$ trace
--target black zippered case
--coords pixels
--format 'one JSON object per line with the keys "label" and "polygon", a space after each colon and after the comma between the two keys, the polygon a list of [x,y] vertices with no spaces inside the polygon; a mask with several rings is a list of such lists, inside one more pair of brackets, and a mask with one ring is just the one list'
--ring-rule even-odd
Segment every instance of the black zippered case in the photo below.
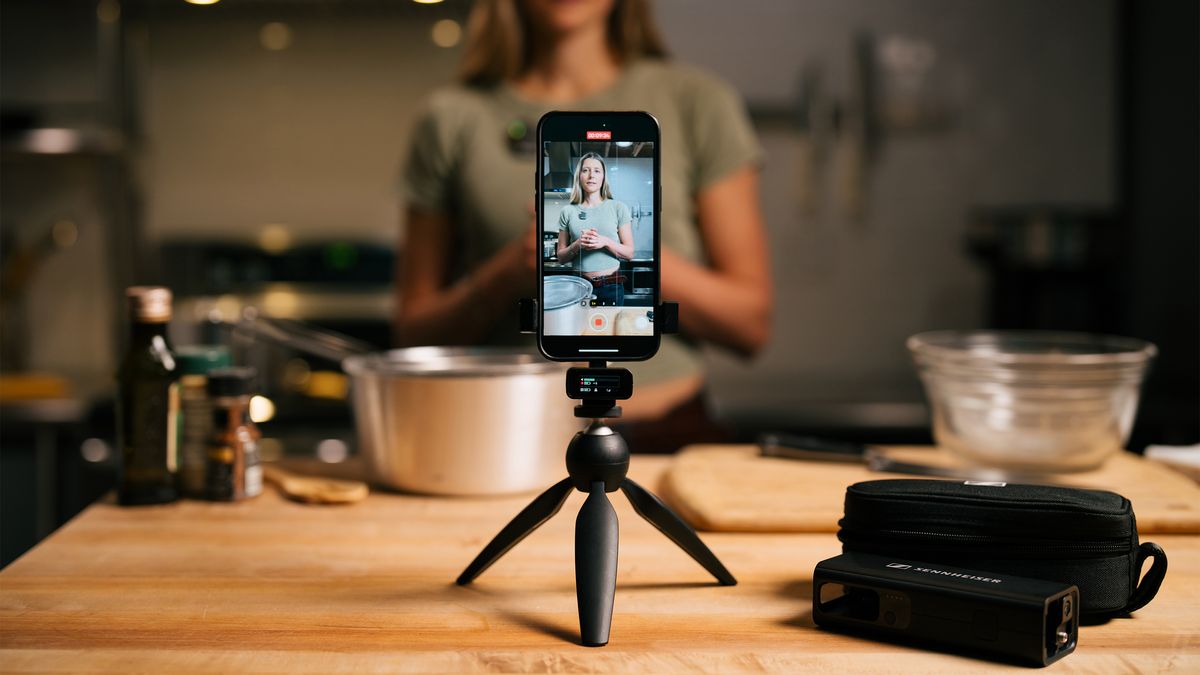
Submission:
{"label": "black zippered case", "polygon": [[[1111,492],[1049,486],[983,482],[900,479],[861,482],[848,487],[838,536],[845,552],[906,556],[918,560],[1067,583],[1079,587],[1083,621],[1094,622],[1135,611],[1154,599],[1168,567],[1165,552],[1154,543],[1140,543],[1130,500]],[[1149,571],[1139,582],[1141,566],[1148,557],[1154,559]]]}

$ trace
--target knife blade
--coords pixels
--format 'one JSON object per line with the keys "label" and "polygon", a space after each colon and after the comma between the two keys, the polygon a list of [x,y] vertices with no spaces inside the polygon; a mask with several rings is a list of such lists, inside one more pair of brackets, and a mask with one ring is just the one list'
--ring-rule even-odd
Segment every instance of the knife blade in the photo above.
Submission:
{"label": "knife blade", "polygon": [[891,456],[883,449],[865,444],[807,436],[772,432],[761,434],[757,440],[761,456],[787,459],[864,464],[871,471],[989,482],[1048,482],[1045,476],[1015,473],[996,469],[940,466],[900,460]]}

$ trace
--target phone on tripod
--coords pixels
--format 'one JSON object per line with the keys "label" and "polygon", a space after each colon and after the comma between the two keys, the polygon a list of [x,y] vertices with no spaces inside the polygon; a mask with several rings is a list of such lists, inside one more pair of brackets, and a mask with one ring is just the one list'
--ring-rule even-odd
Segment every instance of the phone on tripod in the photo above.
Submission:
{"label": "phone on tripod", "polygon": [[736,585],[736,580],[688,524],[658,498],[627,476],[631,452],[620,433],[605,422],[622,414],[617,402],[633,395],[632,375],[627,369],[607,367],[609,362],[647,360],[657,352],[663,332],[675,332],[678,305],[660,302],[660,133],[657,121],[645,112],[555,112],[542,116],[537,128],[538,162],[536,172],[537,248],[540,252],[538,301],[521,300],[521,330],[532,331],[536,319],[538,348],[547,359],[572,362],[587,361],[590,367],[567,369],[567,397],[581,401],[574,415],[592,420],[566,447],[567,476],[530,502],[484,548],[457,578],[458,585],[469,584],[514,546],[557,513],[573,490],[588,493],[575,522],[576,587],[582,645],[601,646],[609,641],[616,585],[619,531],[617,516],[606,494],[620,490],[629,498],[634,510],[711,573],[721,585]]}
{"label": "phone on tripod", "polygon": [[662,331],[654,316],[660,302],[660,130],[655,118],[644,112],[552,112],[542,116],[537,128],[538,164],[536,170],[537,250],[541,251],[539,266],[537,343],[544,357],[558,361],[632,361],[650,359],[658,350]]}

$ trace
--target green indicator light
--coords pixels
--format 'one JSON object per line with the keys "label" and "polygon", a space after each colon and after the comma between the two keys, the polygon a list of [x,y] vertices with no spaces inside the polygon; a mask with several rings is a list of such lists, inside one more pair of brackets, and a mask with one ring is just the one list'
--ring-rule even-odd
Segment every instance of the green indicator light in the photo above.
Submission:
{"label": "green indicator light", "polygon": [[507,129],[507,133],[510,139],[517,141],[524,139],[528,130],[526,125],[521,119],[515,119],[508,124]]}
{"label": "green indicator light", "polygon": [[347,243],[335,243],[326,248],[325,254],[326,262],[332,269],[341,271],[346,270],[354,266],[357,261],[357,251],[353,246]]}

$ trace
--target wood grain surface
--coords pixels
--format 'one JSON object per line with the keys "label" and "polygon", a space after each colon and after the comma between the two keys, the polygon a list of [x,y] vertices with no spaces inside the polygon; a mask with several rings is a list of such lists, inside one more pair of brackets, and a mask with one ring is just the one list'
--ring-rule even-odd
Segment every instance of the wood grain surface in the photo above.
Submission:
{"label": "wood grain surface", "polygon": [[[872,472],[860,464],[796,460],[759,456],[756,446],[716,445],[687,447],[678,454],[664,478],[663,497],[694,526],[701,530],[739,532],[837,532],[837,521],[842,516],[845,487],[856,482],[893,478],[922,478],[918,476]],[[1065,485],[1111,490],[1127,497],[1133,505],[1141,535],[1168,533],[1200,534],[1200,486],[1182,474],[1163,465],[1129,453],[1120,453],[1096,471],[1057,476],[1055,482]],[[948,453],[924,447],[888,448],[888,454],[902,460],[937,465],[954,465]]]}
{"label": "wood grain surface", "polygon": [[[707,534],[703,537],[739,579],[737,587],[722,587],[635,513],[619,493],[612,496],[622,525],[618,585],[611,644],[603,648],[578,647],[573,567],[573,526],[583,494],[575,493],[556,517],[521,543],[470,587],[455,587],[453,579],[490,538],[532,495],[494,499],[433,498],[374,492],[363,502],[339,507],[312,506],[286,501],[271,490],[254,501],[237,504],[186,502],[160,507],[124,508],[97,503],[0,573],[0,669],[9,672],[82,671],[226,672],[245,671],[332,672],[336,671],[443,672],[482,671],[816,672],[947,673],[1019,669],[983,661],[822,632],[810,620],[811,573],[815,563],[840,551],[830,534]],[[1200,672],[1200,536],[1156,536],[1169,554],[1172,566],[1158,598],[1134,617],[1082,629],[1078,651],[1054,666],[1055,672]],[[669,459],[634,456],[631,476],[646,486],[656,487]]]}

